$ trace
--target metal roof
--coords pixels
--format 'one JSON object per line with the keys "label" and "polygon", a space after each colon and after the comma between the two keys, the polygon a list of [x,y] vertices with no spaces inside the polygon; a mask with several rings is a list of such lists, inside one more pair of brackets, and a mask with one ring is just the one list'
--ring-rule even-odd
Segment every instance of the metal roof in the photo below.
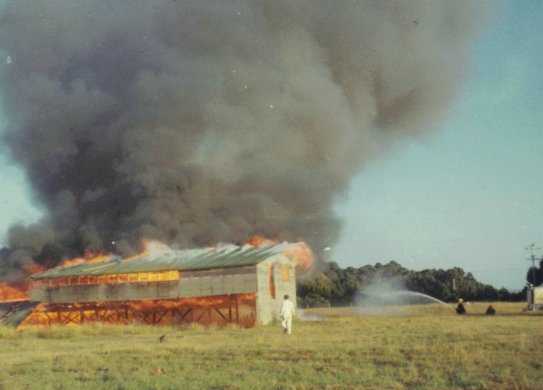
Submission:
{"label": "metal roof", "polygon": [[42,272],[31,275],[31,279],[38,279],[77,276],[92,276],[114,274],[175,270],[181,271],[237,267],[257,264],[298,244],[284,243],[273,246],[255,247],[250,245],[238,246],[231,245],[223,247],[180,250],[172,250],[156,254],[148,254],[137,258],[124,260],[118,256],[114,256],[102,262],[96,263],[83,263],[68,267],[58,267]]}
{"label": "metal roof", "polygon": [[31,312],[34,307],[38,305],[38,302],[24,301],[17,302],[0,302],[0,325],[16,326],[26,319]]}

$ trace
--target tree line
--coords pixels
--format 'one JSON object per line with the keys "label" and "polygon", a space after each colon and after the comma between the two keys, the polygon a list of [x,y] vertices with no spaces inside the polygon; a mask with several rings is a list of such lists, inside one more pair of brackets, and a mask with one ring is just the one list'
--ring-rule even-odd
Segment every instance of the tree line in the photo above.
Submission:
{"label": "tree line", "polygon": [[383,285],[389,289],[408,290],[413,292],[425,294],[446,302],[454,302],[461,298],[465,300],[480,301],[525,301],[526,293],[525,289],[519,292],[511,292],[504,288],[497,289],[492,286],[478,282],[470,272],[466,273],[463,269],[456,267],[447,270],[439,269],[427,269],[420,271],[409,270],[394,261],[384,264],[366,265],[358,268],[352,267],[342,268],[335,262],[328,263],[326,268],[316,273],[313,278],[298,282],[297,293],[299,304],[306,307],[323,306],[340,306],[354,304],[359,296],[369,287]]}
{"label": "tree line", "polygon": [[535,266],[530,267],[530,268],[527,273],[526,278],[527,282],[534,286],[539,286],[543,285],[543,256],[541,260],[539,263],[539,267]]}

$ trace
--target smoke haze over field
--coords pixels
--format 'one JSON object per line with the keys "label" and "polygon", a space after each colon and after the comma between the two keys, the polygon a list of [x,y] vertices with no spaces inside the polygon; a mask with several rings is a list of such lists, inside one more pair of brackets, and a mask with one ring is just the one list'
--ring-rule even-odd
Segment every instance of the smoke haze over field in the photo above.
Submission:
{"label": "smoke haze over field", "polygon": [[106,2],[54,0],[46,2],[7,2],[0,10],[0,48],[9,59],[0,64],[0,94],[8,123],[3,137],[11,158],[25,170],[38,203],[46,209],[46,217],[35,226],[14,226],[9,233],[9,250],[3,254],[1,277],[11,279],[35,262],[53,265],[61,258],[93,249],[129,253],[141,238],[154,239],[179,247],[243,241],[255,234],[290,240],[303,238],[318,251],[336,241],[341,226],[332,208],[352,178],[368,161],[381,155],[393,139],[425,133],[438,126],[466,71],[471,41],[484,10],[471,2],[325,1],[128,1]]}
{"label": "smoke haze over field", "polygon": [[403,280],[399,277],[389,277],[381,275],[377,275],[371,282],[362,289],[358,291],[354,299],[356,307],[360,309],[358,313],[368,315],[397,314],[403,312],[409,312],[409,306],[432,303],[437,303],[449,309],[453,308],[438,298],[425,294],[407,289]]}

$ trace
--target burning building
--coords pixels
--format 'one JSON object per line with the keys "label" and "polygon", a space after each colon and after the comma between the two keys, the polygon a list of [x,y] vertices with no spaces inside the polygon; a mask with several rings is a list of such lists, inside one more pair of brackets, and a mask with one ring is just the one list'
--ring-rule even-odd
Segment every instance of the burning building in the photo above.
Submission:
{"label": "burning building", "polygon": [[283,295],[287,294],[296,299],[296,265],[300,262],[301,254],[308,254],[307,249],[303,244],[284,243],[271,246],[258,247],[250,245],[183,250],[170,250],[156,254],[147,253],[128,259],[113,256],[98,262],[88,262],[55,268],[31,275],[29,295],[32,302],[39,302],[19,326],[74,325],[91,322],[101,322],[117,324],[138,323],[170,325],[179,325],[191,323],[226,325],[235,324],[245,327],[269,323],[278,316]]}
{"label": "burning building", "polygon": [[[256,233],[292,240],[302,237],[319,253],[339,238],[341,223],[334,206],[345,194],[352,178],[394,143],[438,128],[468,68],[472,42],[487,8],[474,2],[411,2],[381,1],[333,2],[329,1],[293,2],[204,2],[196,0],[152,2],[141,0],[118,3],[56,1],[46,2],[0,2],[0,52],[8,58],[0,68],[0,105],[6,124],[0,136],[9,160],[22,169],[44,217],[29,226],[15,225],[9,229],[5,250],[0,250],[0,282],[12,284],[29,275],[29,268],[57,266],[65,257],[92,252],[114,252],[127,256],[144,239],[154,239],[181,248],[211,245],[218,242],[243,242]],[[50,270],[32,275],[31,299],[40,302],[26,322],[43,323],[78,323],[87,321],[177,323],[188,321],[235,322],[249,325],[270,320],[275,299],[295,278],[283,271],[280,248],[241,248],[233,250],[206,250],[182,252],[162,258],[117,259]]]}

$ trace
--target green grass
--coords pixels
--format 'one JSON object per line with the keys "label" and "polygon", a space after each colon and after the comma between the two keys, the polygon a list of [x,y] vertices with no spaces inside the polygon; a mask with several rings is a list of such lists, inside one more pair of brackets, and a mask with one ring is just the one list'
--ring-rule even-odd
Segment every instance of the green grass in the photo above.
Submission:
{"label": "green grass", "polygon": [[[281,389],[286,388],[309,389],[313,388],[430,389],[454,388],[521,389],[540,389],[543,382],[543,316],[536,314],[521,314],[522,305],[497,303],[498,315],[491,317],[483,316],[485,305],[467,305],[468,316],[458,316],[451,310],[438,305],[385,310],[373,315],[359,315],[351,308],[310,310],[305,313],[324,315],[324,321],[295,321],[291,337],[281,334],[278,324],[250,329],[207,329],[197,326],[185,328],[163,328],[143,326],[90,326],[34,329],[18,332],[11,328],[0,328],[0,389]],[[158,339],[163,333],[167,337],[162,344]]]}

